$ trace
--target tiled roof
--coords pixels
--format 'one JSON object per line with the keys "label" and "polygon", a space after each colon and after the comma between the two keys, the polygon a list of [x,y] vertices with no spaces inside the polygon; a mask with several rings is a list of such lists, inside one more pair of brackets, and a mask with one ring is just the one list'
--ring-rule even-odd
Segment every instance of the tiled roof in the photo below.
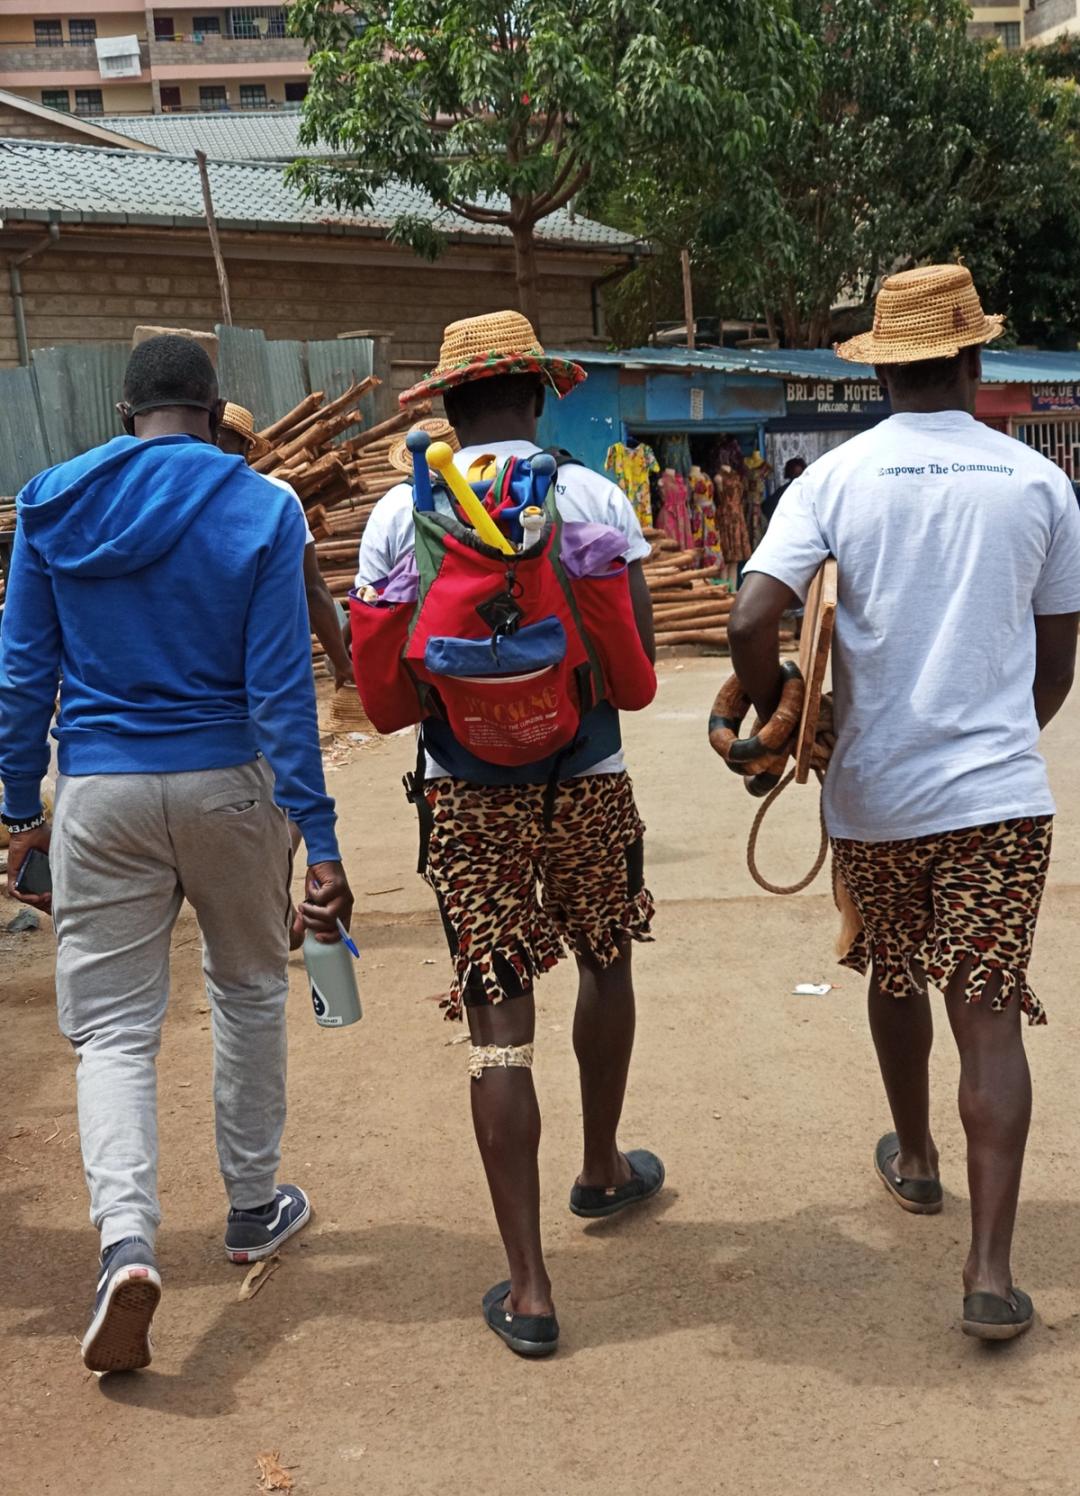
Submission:
{"label": "tiled roof", "polygon": [[[573,359],[586,364],[607,364],[621,367],[697,369],[733,374],[756,374],[791,379],[829,381],[875,378],[873,367],[844,361],[830,350],[739,350],[712,348],[691,351],[683,347],[650,346],[617,352],[598,351],[572,352]],[[1080,383],[1080,352],[1067,353],[1032,350],[1008,350],[986,349],[982,353],[983,382],[994,384],[1031,384]]]}
{"label": "tiled roof", "polygon": [[[204,221],[198,167],[193,159],[171,155],[93,148],[19,139],[0,140],[0,217],[49,222],[99,223],[186,227]],[[509,242],[509,231],[499,226],[477,225],[452,212],[435,208],[422,194],[398,183],[377,191],[371,209],[355,214],[308,202],[285,182],[280,164],[211,160],[208,165],[215,211],[220,228],[288,232],[376,234],[387,229],[401,213],[426,218],[453,240]],[[630,253],[636,242],[624,233],[563,210],[537,224],[537,238],[542,244],[595,252]]]}
{"label": "tiled roof", "polygon": [[146,143],[165,153],[190,156],[197,148],[203,150],[209,157],[234,161],[246,160],[287,161],[298,157],[336,154],[328,149],[302,146],[298,139],[300,110],[232,113],[224,112],[105,117],[100,121],[105,127],[120,134]]}

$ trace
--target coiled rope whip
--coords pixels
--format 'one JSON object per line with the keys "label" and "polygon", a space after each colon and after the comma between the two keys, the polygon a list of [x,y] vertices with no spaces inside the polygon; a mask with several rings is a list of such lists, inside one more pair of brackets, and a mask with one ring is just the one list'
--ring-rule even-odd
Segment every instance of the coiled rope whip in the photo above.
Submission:
{"label": "coiled rope whip", "polygon": [[[743,777],[749,792],[756,797],[765,797],[755,816],[748,839],[747,866],[753,880],[765,891],[780,895],[793,895],[812,885],[824,866],[829,853],[829,838],[819,803],[821,842],[814,864],[805,878],[784,887],[765,878],[757,864],[758,837],[768,811],[796,776],[794,768],[784,775],[785,764],[795,751],[806,688],[798,665],[788,660],[781,668],[783,684],[780,702],[767,724],[755,721],[751,737],[741,738],[738,733],[753,704],[737,676],[732,676],[719,691],[710,714],[708,731],[710,744],[732,771]],[[832,722],[831,699],[824,695],[811,763],[820,785],[835,741]]]}

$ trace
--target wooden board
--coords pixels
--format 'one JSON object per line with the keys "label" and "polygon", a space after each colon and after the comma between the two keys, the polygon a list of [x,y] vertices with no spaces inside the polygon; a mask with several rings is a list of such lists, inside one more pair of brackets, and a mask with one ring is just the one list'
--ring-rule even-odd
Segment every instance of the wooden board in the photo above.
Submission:
{"label": "wooden board", "polygon": [[837,563],[830,557],[819,570],[811,584],[806,600],[800,646],[799,667],[806,685],[803,709],[797,740],[795,759],[796,783],[806,783],[810,777],[812,755],[833,634],[837,601]]}

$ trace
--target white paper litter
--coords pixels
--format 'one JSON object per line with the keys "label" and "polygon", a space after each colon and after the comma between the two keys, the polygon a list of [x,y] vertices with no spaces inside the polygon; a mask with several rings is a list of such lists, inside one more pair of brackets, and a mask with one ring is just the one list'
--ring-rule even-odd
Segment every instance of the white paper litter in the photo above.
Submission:
{"label": "white paper litter", "polygon": [[806,983],[799,983],[793,990],[793,995],[822,996],[826,995],[833,990],[833,984],[824,983],[820,984]]}

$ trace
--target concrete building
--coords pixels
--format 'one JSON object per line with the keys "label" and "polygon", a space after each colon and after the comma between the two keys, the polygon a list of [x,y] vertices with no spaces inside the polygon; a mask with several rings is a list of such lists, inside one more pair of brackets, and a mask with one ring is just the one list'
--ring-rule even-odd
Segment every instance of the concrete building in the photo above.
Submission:
{"label": "concrete building", "polygon": [[[0,366],[26,362],[30,350],[55,344],[126,342],[138,323],[207,328],[221,320],[221,300],[207,231],[197,168],[189,150],[173,155],[88,121],[54,116],[66,132],[63,143],[41,139],[41,106],[13,104],[0,95],[0,115],[23,116],[21,134],[0,139],[0,264]],[[285,182],[280,163],[212,159],[209,174],[236,325],[263,329],[270,339],[329,339],[362,330],[391,339],[392,390],[403,389],[434,364],[443,325],[451,320],[518,304],[509,231],[464,220],[398,183],[378,191],[370,208],[357,214],[307,202]],[[645,251],[631,236],[563,210],[541,221],[537,231],[543,338],[553,346],[582,346],[602,335],[602,286]],[[448,239],[447,251],[435,263],[425,261],[388,239],[388,226],[402,213],[428,217]]]}
{"label": "concrete building", "polygon": [[220,6],[200,0],[156,4],[145,0],[16,0],[0,7],[0,86],[32,101],[86,117],[193,111],[254,111],[299,105],[305,96],[309,71],[305,44],[286,35],[284,5]]}
{"label": "concrete building", "polygon": [[989,39],[996,37],[1010,50],[1046,44],[1071,31],[1080,31],[1080,0],[973,0],[970,30],[973,35]]}
{"label": "concrete building", "polygon": [[1010,50],[1019,49],[1023,44],[1023,19],[1029,0],[977,0],[973,5],[973,17],[969,29],[973,35],[988,39],[999,38],[1003,45]]}

